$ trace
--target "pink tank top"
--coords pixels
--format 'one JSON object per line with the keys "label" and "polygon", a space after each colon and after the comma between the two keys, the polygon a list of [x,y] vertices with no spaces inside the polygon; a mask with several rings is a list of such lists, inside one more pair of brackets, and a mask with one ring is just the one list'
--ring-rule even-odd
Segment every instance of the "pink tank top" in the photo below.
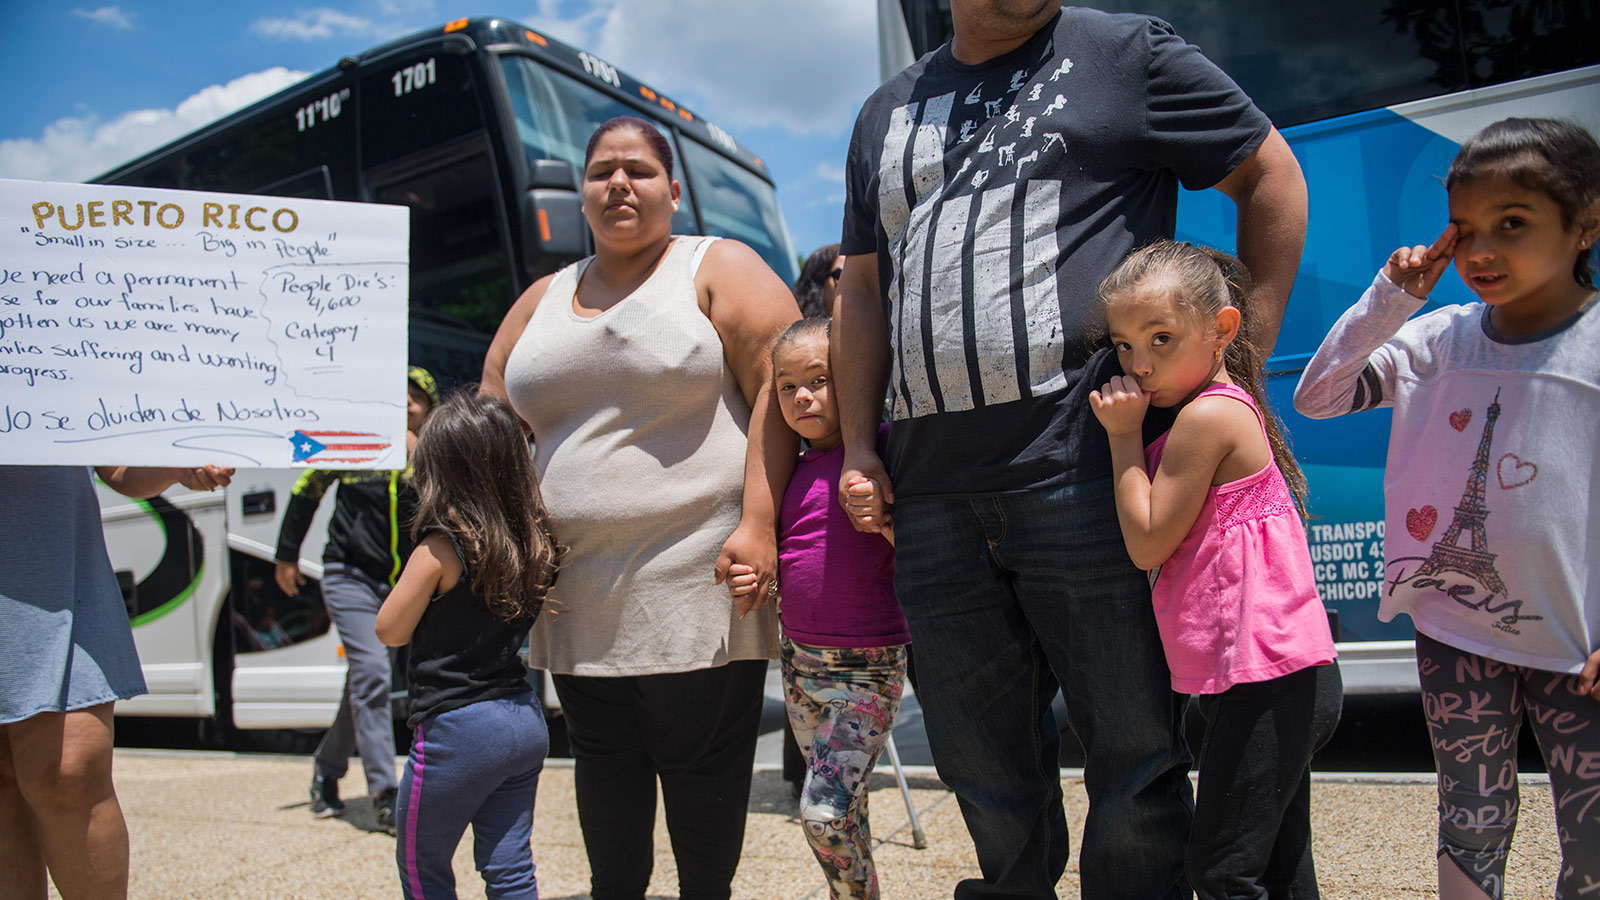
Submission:
{"label": "pink tank top", "polygon": [[[1153,586],[1154,608],[1175,692],[1208,694],[1220,693],[1237,684],[1270,680],[1310,666],[1329,663],[1336,655],[1323,602],[1318,598],[1305,531],[1283,476],[1275,461],[1248,477],[1210,488],[1194,526],[1161,568]],[[1199,395],[1221,394],[1247,404],[1261,421],[1261,414],[1247,391],[1235,385],[1218,383]],[[1154,475],[1161,459],[1170,430],[1146,447],[1147,471]]]}

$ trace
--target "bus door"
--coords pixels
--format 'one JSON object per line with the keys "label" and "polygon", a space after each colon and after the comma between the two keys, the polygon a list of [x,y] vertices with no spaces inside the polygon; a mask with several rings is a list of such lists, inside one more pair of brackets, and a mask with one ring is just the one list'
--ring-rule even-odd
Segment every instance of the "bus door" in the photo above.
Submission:
{"label": "bus door", "polygon": [[[279,590],[275,577],[275,550],[282,517],[300,470],[243,468],[226,491],[227,601],[214,622],[202,622],[197,634],[212,636],[217,672],[213,686],[224,722],[245,728],[314,727],[331,721],[342,679],[337,640],[320,591],[320,564],[309,567],[307,582],[292,596]],[[299,159],[313,163],[298,172],[290,157],[262,173],[276,176],[271,182],[252,185],[245,193],[290,198],[335,200],[335,180],[347,185],[354,180],[353,152],[310,153]],[[302,548],[302,559],[320,560],[332,504],[325,502],[312,522]],[[342,102],[329,108],[343,115],[344,143],[350,142],[349,103]],[[307,127],[331,134],[333,130],[312,117]],[[303,106],[296,110],[296,124],[309,119]],[[328,96],[348,98],[349,90],[337,88]]]}
{"label": "bus door", "polygon": [[403,54],[370,69],[361,80],[362,177],[367,201],[410,207],[410,362],[428,368],[444,386],[478,380],[489,341],[521,287],[513,272],[504,195],[468,57],[437,46]]}
{"label": "bus door", "polygon": [[484,140],[473,139],[428,156],[366,173],[369,195],[374,202],[409,206],[411,213],[410,361],[429,370],[445,384],[476,381],[481,371],[485,350],[515,294],[499,192]]}

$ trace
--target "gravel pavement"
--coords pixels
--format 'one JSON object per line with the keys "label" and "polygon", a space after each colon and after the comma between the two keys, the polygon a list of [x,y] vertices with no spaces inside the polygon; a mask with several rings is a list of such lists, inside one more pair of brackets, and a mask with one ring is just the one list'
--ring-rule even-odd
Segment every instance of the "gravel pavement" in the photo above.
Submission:
{"label": "gravel pavement", "polygon": [[[345,818],[314,820],[307,807],[308,758],[191,751],[123,750],[116,751],[115,778],[132,834],[132,898],[164,900],[378,898],[399,896],[391,837],[374,832],[371,805],[363,797],[358,765],[341,785],[350,807]],[[1314,829],[1322,894],[1328,900],[1433,897],[1435,797],[1431,780],[1410,776],[1319,776],[1314,779]],[[885,900],[948,898],[955,881],[978,873],[973,849],[953,796],[939,783],[931,768],[910,767],[906,774],[928,849],[914,849],[906,810],[886,763],[873,777],[871,805],[879,872]],[[801,833],[787,786],[775,768],[758,766],[754,774],[744,854],[732,895],[741,900],[825,900],[828,891]],[[589,873],[576,820],[570,760],[551,760],[541,780],[533,845],[544,900],[586,899]],[[1539,777],[1525,779],[1521,820],[1508,877],[1507,898],[1551,897],[1559,858],[1548,781]],[[1057,896],[1078,897],[1077,852],[1086,805],[1080,773],[1062,770],[1074,854]],[[664,825],[658,817],[652,899],[676,897],[676,874]],[[461,898],[483,898],[483,884],[473,869],[470,836],[456,850],[455,865]]]}

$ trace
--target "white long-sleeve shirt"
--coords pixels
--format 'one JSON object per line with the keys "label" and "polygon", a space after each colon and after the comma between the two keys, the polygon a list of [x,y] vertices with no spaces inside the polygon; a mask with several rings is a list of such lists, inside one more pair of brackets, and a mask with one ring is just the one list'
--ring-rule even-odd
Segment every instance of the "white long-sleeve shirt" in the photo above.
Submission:
{"label": "white long-sleeve shirt", "polygon": [[1424,304],[1380,274],[1362,298],[1338,320],[1308,365],[1295,392],[1295,406],[1303,415],[1321,419],[1384,406],[1394,408],[1385,479],[1386,516],[1385,577],[1379,615],[1384,622],[1403,612],[1411,616],[1418,631],[1458,648],[1512,664],[1559,672],[1577,672],[1600,641],[1600,510],[1592,489],[1600,480],[1600,314],[1594,301],[1565,323],[1540,335],[1508,336],[1495,333],[1483,303],[1446,307],[1407,321]]}

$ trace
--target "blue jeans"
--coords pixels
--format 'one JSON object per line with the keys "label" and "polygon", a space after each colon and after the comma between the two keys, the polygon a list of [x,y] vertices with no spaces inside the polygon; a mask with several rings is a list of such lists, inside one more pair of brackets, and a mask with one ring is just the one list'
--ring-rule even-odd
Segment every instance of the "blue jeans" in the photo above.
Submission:
{"label": "blue jeans", "polygon": [[1059,728],[1050,707],[1059,686],[1071,726],[1086,750],[1085,785],[1090,801],[1080,858],[1082,895],[1086,900],[1180,898],[1189,896],[1183,861],[1194,807],[1187,773],[1191,758],[1181,728],[1188,698],[1172,693],[1145,574],[1132,565],[1122,540],[1109,479],[1003,495],[907,498],[896,504],[896,591],[910,624],[919,677],[917,691],[939,777],[954,790],[976,847],[983,878],[963,881],[955,888],[955,898],[1050,898],[1068,860],[1069,846],[1059,778]]}

